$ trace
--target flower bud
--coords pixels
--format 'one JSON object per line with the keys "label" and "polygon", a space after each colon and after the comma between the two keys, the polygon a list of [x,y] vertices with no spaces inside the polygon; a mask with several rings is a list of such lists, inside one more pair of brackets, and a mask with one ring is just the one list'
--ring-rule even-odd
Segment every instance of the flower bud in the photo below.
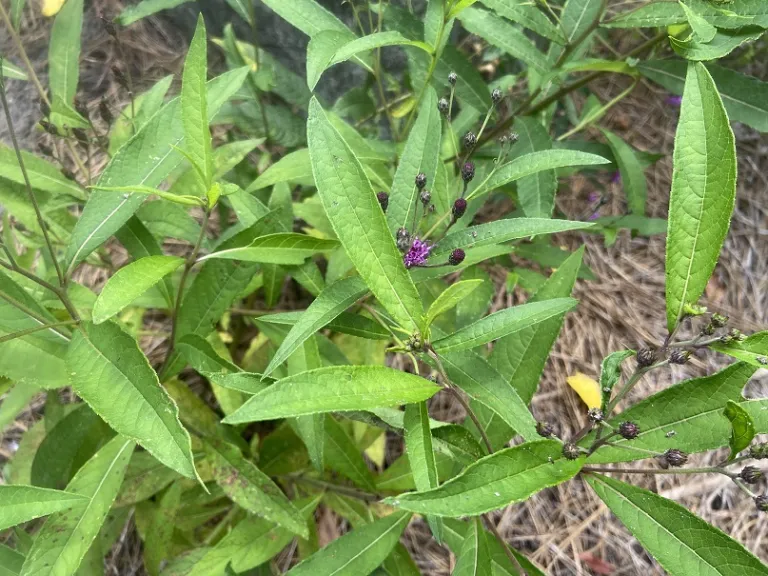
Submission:
{"label": "flower bud", "polygon": [[462,178],[465,183],[469,183],[473,179],[475,175],[475,165],[471,162],[467,162],[462,166],[461,173]]}
{"label": "flower bud", "polygon": [[678,467],[682,466],[686,464],[688,460],[688,454],[680,450],[676,449],[668,449],[663,455],[666,462],[670,466],[674,467]]}
{"label": "flower bud", "polygon": [[411,239],[410,235],[407,229],[403,227],[398,229],[396,236],[396,243],[399,250],[404,253],[408,251],[410,247]]}
{"label": "flower bud", "polygon": [[457,266],[463,262],[465,258],[465,254],[464,250],[457,248],[452,251],[448,259],[448,263],[453,266]]}
{"label": "flower bud", "polygon": [[768,443],[765,442],[753,445],[749,448],[749,457],[755,459],[764,459],[768,458]]}
{"label": "flower bud", "polygon": [[468,149],[472,148],[476,145],[477,141],[477,137],[474,132],[470,131],[465,134],[463,139],[464,147]]}
{"label": "flower bud", "polygon": [[502,94],[501,89],[497,88],[492,91],[492,92],[491,96],[493,104],[496,105],[502,100]]}
{"label": "flower bud", "polygon": [[620,435],[627,440],[631,440],[635,438],[639,435],[640,431],[639,427],[633,422],[629,421],[625,421],[620,424],[618,430]]}
{"label": "flower bud", "polygon": [[422,173],[419,173],[415,178],[415,183],[416,187],[420,190],[424,189],[427,183],[427,178],[426,174]]}
{"label": "flower bud", "polygon": [[430,204],[431,200],[431,193],[427,190],[423,190],[420,196],[420,200],[425,207]]}
{"label": "flower bud", "polygon": [[383,212],[387,211],[389,199],[389,195],[383,191],[377,192],[377,199],[380,205]]}
{"label": "flower bud", "polygon": [[510,145],[515,144],[519,139],[519,134],[515,132],[511,132],[508,136],[508,138]]}
{"label": "flower bud", "polygon": [[750,484],[755,484],[759,482],[764,476],[762,471],[758,468],[753,466],[747,466],[740,472],[739,476],[745,483]]}
{"label": "flower bud", "polygon": [[714,334],[716,330],[716,326],[711,322],[710,321],[702,330],[702,334],[705,335],[710,336]]}
{"label": "flower bud", "polygon": [[103,121],[109,125],[111,125],[114,118],[108,103],[105,98],[102,98],[99,104],[99,113]]}
{"label": "flower bud", "polygon": [[591,408],[588,412],[588,419],[593,423],[598,423],[604,420],[604,415],[603,411],[599,408]]}
{"label": "flower bud", "polygon": [[742,341],[746,340],[747,336],[743,334],[740,330],[734,328],[729,332],[729,336],[734,340],[738,342],[742,342]]}
{"label": "flower bud", "polygon": [[673,349],[669,356],[670,363],[675,364],[679,364],[681,365],[687,363],[690,357],[690,352],[683,350],[677,349]]}
{"label": "flower bud", "polygon": [[729,321],[729,317],[714,312],[711,318],[711,323],[714,327],[719,328],[725,327],[728,321]]}
{"label": "flower bud", "polygon": [[451,85],[455,85],[457,83],[457,79],[458,79],[457,75],[455,72],[451,71],[448,76],[448,80]]}
{"label": "flower bud", "polygon": [[85,130],[78,128],[73,128],[72,132],[75,138],[80,144],[87,145],[89,140],[89,139]]}
{"label": "flower bud", "polygon": [[581,452],[577,445],[573,443],[566,443],[563,447],[562,452],[564,457],[569,460],[574,460],[578,459],[581,454]]}
{"label": "flower bud", "polygon": [[768,496],[760,495],[756,497],[755,496],[754,501],[758,511],[764,512],[768,512]]}
{"label": "flower bud", "polygon": [[639,350],[636,357],[637,365],[640,368],[645,368],[653,365],[656,360],[657,355],[656,350],[649,348],[644,348]]}
{"label": "flower bud", "polygon": [[536,427],[537,433],[541,436],[546,438],[554,436],[554,429],[551,423],[547,422],[537,422]]}
{"label": "flower bud", "polygon": [[453,219],[457,220],[462,217],[465,213],[467,208],[467,201],[463,198],[458,198],[454,203],[452,209]]}
{"label": "flower bud", "polygon": [[448,114],[450,105],[448,99],[447,99],[443,97],[439,99],[438,104],[438,109],[441,114],[446,115]]}
{"label": "flower bud", "polygon": [[768,365],[768,357],[764,356],[756,356],[755,360],[760,364],[764,366]]}

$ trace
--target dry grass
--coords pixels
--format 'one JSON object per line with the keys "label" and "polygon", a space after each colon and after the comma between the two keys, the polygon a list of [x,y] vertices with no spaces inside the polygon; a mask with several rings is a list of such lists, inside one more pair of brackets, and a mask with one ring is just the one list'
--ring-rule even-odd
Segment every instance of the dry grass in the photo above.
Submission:
{"label": "dry grass", "polygon": [[[585,408],[565,384],[566,376],[578,371],[597,376],[601,359],[611,351],[660,343],[666,334],[664,320],[664,237],[633,238],[623,233],[612,247],[605,247],[601,239],[584,233],[560,236],[557,243],[572,249],[584,242],[587,247],[586,260],[598,278],[593,282],[579,281],[574,295],[581,301],[577,311],[569,315],[543,376],[532,408],[537,417],[557,422],[561,436],[567,437],[585,424]],[[498,527],[510,543],[526,553],[552,574],[662,574],[664,573],[579,479],[535,495],[530,501],[495,513]],[[768,140],[744,127],[736,126],[740,163],[738,198],[735,214],[721,261],[707,289],[705,302],[711,309],[730,315],[733,325],[749,333],[768,324],[768,180]],[[177,33],[153,23],[145,23],[133,26],[125,35],[127,61],[120,58],[111,42],[101,33],[86,38],[84,88],[94,109],[103,94],[117,109],[126,102],[108,71],[111,65],[128,66],[144,88],[167,73],[178,71],[183,51]],[[751,502],[728,481],[717,477],[634,477],[625,479],[676,500],[736,538],[767,562],[768,517],[757,515]],[[653,85],[641,83],[636,92],[608,115],[604,123],[640,149],[668,155],[647,171],[649,191],[648,214],[665,218],[671,179],[671,154],[678,111],[663,102],[666,94]],[[403,538],[425,575],[440,576],[449,574],[455,558],[445,549],[434,544],[423,521],[414,521]],[[701,355],[684,367],[652,373],[627,400],[629,404],[686,376],[710,373],[727,362],[722,358]],[[110,575],[143,574],[140,544],[130,522],[109,557]],[[570,218],[579,218],[593,183],[581,177],[562,183],[557,208]],[[42,398],[38,398],[4,433],[0,450],[0,462],[9,458],[20,437],[42,411]],[[34,54],[44,53],[49,29],[43,21],[26,20],[25,39]],[[318,513],[321,542],[329,541],[347,529],[347,525],[326,508]],[[442,394],[430,406],[436,418],[454,421],[462,419],[462,410]],[[492,271],[498,290],[495,307],[523,301],[522,292],[506,295],[503,268]],[[625,86],[623,79],[610,79],[592,86],[605,102]],[[605,215],[623,212],[621,185],[607,183],[612,199],[602,210]],[[763,370],[751,381],[747,394],[764,397],[768,391],[768,373]],[[97,287],[105,275],[90,269],[79,278]],[[401,439],[390,437],[388,462],[402,451]],[[99,2],[100,9],[109,14],[118,11],[119,5]],[[715,462],[717,454],[698,456],[701,463]],[[125,257],[117,248],[112,255],[118,265]],[[95,158],[93,168],[96,173],[103,165],[104,158]],[[156,352],[157,341],[147,343],[149,353]],[[278,565],[285,566],[291,555],[283,554]],[[0,52],[13,53],[0,39]],[[752,70],[753,74],[765,77],[765,70]]]}

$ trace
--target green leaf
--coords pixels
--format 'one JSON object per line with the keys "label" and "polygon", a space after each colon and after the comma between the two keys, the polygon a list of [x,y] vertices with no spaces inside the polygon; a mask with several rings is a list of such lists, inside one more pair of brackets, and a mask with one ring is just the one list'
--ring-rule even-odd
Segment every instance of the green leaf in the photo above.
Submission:
{"label": "green leaf", "polygon": [[300,149],[287,154],[268,168],[247,188],[246,192],[251,193],[274,185],[283,182],[293,182],[298,181],[302,182],[313,181],[312,169],[308,149]]}
{"label": "green leaf", "polygon": [[259,515],[305,538],[309,535],[306,520],[275,483],[252,463],[243,457],[237,447],[213,438],[206,441],[207,452],[213,463],[214,480],[235,503],[249,512]]}
{"label": "green leaf", "polygon": [[691,7],[680,0],[678,3],[685,13],[686,17],[696,39],[703,43],[708,43],[714,38],[717,33],[717,28],[711,24],[703,17]]}
{"label": "green leaf", "polygon": [[460,550],[457,556],[457,562],[452,575],[455,576],[477,576],[487,574],[492,574],[491,555],[485,530],[483,529],[480,517],[475,517],[471,522],[470,526]]}
{"label": "green leaf", "polygon": [[139,3],[128,6],[122,10],[115,20],[115,21],[123,26],[128,26],[140,20],[164,10],[172,9],[192,0],[141,0]]}
{"label": "green leaf", "polygon": [[0,576],[18,576],[24,563],[25,557],[20,553],[4,545],[0,544]]}
{"label": "green leaf", "polygon": [[434,350],[442,355],[450,352],[474,348],[547,320],[565,313],[577,306],[577,301],[571,298],[559,298],[541,302],[531,303],[501,310],[457,331],[452,334],[433,343]]}
{"label": "green leaf", "polygon": [[718,342],[710,345],[710,348],[757,367],[765,367],[768,363],[768,331],[763,331],[751,335],[741,342],[737,340],[727,343]]}
{"label": "green leaf", "polygon": [[613,153],[619,168],[622,186],[625,192],[629,209],[634,214],[644,215],[647,195],[647,186],[644,171],[632,147],[623,140],[611,132],[605,129],[601,129]]}
{"label": "green leaf", "polygon": [[403,260],[387,227],[386,221],[370,183],[359,160],[329,121],[317,100],[313,99],[310,104],[308,131],[309,148],[316,185],[326,211],[337,235],[360,275],[380,302],[405,329],[411,332],[416,332],[422,322],[423,310],[419,295],[404,265]]}
{"label": "green leaf", "polygon": [[298,233],[276,233],[259,237],[247,246],[224,249],[201,257],[198,262],[214,259],[222,259],[285,265],[301,265],[308,258],[320,252],[329,252],[338,247],[338,241],[318,238]]}
{"label": "green leaf", "polygon": [[437,94],[431,87],[426,90],[419,109],[417,118],[409,134],[392,183],[388,208],[386,216],[390,231],[394,234],[401,227],[409,228],[413,226],[414,214],[419,208],[419,192],[415,184],[415,178],[420,172],[427,176],[427,186],[431,189],[434,185],[438,166],[442,126],[440,113],[437,107]]}
{"label": "green leaf", "polygon": [[[73,337],[67,356],[67,366],[72,387],[115,431],[134,439],[157,459],[186,477],[196,478],[189,435],[179,421],[177,408],[160,384],[156,374],[134,339],[124,332],[114,323],[95,324],[83,323]],[[106,389],[102,383],[106,381],[111,384]]]}
{"label": "green leaf", "polygon": [[[551,218],[554,208],[554,201],[558,184],[555,170],[545,170],[520,179],[517,186],[519,203],[527,217]],[[517,117],[514,127],[520,139],[516,145],[515,151],[523,154],[552,149],[552,141],[548,131],[533,117]]]}
{"label": "green leaf", "polygon": [[619,380],[621,376],[621,365],[624,360],[637,354],[634,350],[625,350],[612,353],[605,357],[601,363],[600,382],[600,389],[602,393],[602,408],[604,409],[610,400],[613,388]]}
{"label": "green leaf", "polygon": [[566,40],[560,28],[553,24],[537,6],[518,3],[507,2],[504,0],[481,0],[481,3],[493,10],[501,16],[519,24],[532,31],[561,45],[565,44]]}
{"label": "green leaf", "polygon": [[249,399],[243,407],[223,421],[230,424],[268,420],[325,412],[352,410],[364,410],[423,401],[434,395],[440,388],[427,379],[382,366],[335,366],[312,370],[281,379],[265,390]]}
{"label": "green leaf", "polygon": [[[426,402],[421,402],[414,404],[410,404],[406,406],[404,418],[404,434],[406,449],[417,491],[425,491],[436,488],[438,484],[438,477],[427,406]],[[427,518],[431,531],[438,543],[442,543],[442,518],[428,516]]]}
{"label": "green leaf", "polygon": [[714,82],[704,66],[691,63],[689,67],[675,141],[673,178],[670,198],[666,261],[666,293],[668,330],[672,331],[682,317],[685,306],[697,303],[713,271],[728,230],[735,201],[737,165],[734,136]]}
{"label": "green leaf", "polygon": [[[295,421],[295,429],[307,448],[311,460],[316,469],[323,473],[324,468],[325,414],[313,414],[298,417]],[[317,338],[313,336],[306,340],[301,348],[296,350],[288,360],[288,375],[293,376],[297,374],[322,367],[322,360],[318,347]]]}
{"label": "green leaf", "polygon": [[661,27],[685,23],[687,19],[683,8],[677,2],[658,1],[644,4],[635,10],[624,12],[612,19],[602,23],[601,26],[608,28],[628,28]]}
{"label": "green leaf", "polygon": [[469,195],[468,199],[475,198],[521,178],[546,170],[576,166],[583,166],[607,164],[611,161],[597,155],[573,150],[555,149],[534,152],[520,156],[500,167],[483,186],[479,186]]}
{"label": "green leaf", "polygon": [[337,539],[290,570],[287,574],[291,576],[359,576],[370,573],[383,562],[397,544],[411,517],[409,513],[397,512],[348,533]]}
{"label": "green leaf", "polygon": [[387,503],[413,512],[451,517],[478,515],[524,500],[542,489],[559,484],[572,478],[580,470],[584,459],[571,461],[562,458],[562,444],[553,440],[539,440],[499,451],[480,460],[467,468],[458,476],[446,482],[436,489],[425,492],[412,492],[386,499]]}
{"label": "green leaf", "polygon": [[116,508],[129,507],[150,498],[162,490],[175,480],[181,478],[178,474],[158,461],[147,452],[134,452],[126,472],[124,480],[114,506]]}
{"label": "green leaf", "polygon": [[735,459],[739,452],[747,448],[755,437],[756,432],[754,423],[749,413],[737,403],[729,399],[724,410],[724,415],[730,422],[732,427],[730,441],[730,450],[729,461]]}
{"label": "green leaf", "polygon": [[151,521],[143,546],[144,565],[151,576],[157,576],[160,572],[160,568],[171,559],[171,548],[176,519],[180,506],[183,486],[181,482],[175,482],[169,486],[165,492],[158,500],[157,505],[152,514]]}
{"label": "green leaf", "polygon": [[425,322],[427,326],[431,325],[434,320],[440,315],[452,309],[463,300],[479,286],[483,282],[482,278],[457,282],[447,287],[433,302],[428,309]]}
{"label": "green leaf", "polygon": [[[744,123],[759,131],[768,132],[768,83],[733,70],[714,64],[707,64],[706,66],[717,86],[730,120]],[[683,93],[686,77],[687,63],[679,60],[651,60],[638,63],[637,68],[643,75],[664,87],[671,92],[679,95]]]}
{"label": "green leaf", "polygon": [[[723,408],[729,400],[735,401],[753,417],[758,433],[768,432],[768,418],[761,409],[765,404],[764,400],[743,398],[742,390],[757,368],[744,363],[736,363],[719,372],[706,377],[688,380],[657,393],[636,404],[608,422],[614,426],[625,420],[635,422],[641,430],[638,437],[630,441],[620,438],[615,439],[610,447],[602,447],[588,459],[589,463],[620,462],[648,458],[647,450],[662,452],[670,448],[676,448],[692,453],[718,448],[728,444],[730,433],[730,423],[722,416]],[[584,440],[585,444],[593,439],[591,435]]]}
{"label": "green leaf", "polygon": [[81,48],[81,38],[83,15],[83,0],[68,0],[56,16],[51,32],[48,56],[49,68],[49,86],[52,101],[58,97],[66,104],[73,104],[77,90],[79,74],[79,60]]}
{"label": "green leaf", "polygon": [[497,17],[493,13],[477,8],[467,8],[460,13],[459,17],[464,27],[471,33],[483,38],[493,45],[502,50],[514,58],[519,60],[543,75],[549,71],[550,65],[546,56],[536,48],[532,41],[528,39],[522,31],[512,25]]}
{"label": "green leaf", "polygon": [[146,291],[185,263],[183,258],[172,256],[149,256],[135,261],[122,268],[113,276],[109,279],[96,301],[92,312],[94,324],[100,324],[118,313]]}
{"label": "green leaf", "polygon": [[[130,102],[115,119],[110,130],[110,138],[109,151],[111,155],[115,155],[118,149],[133,136],[134,132],[140,130],[163,105],[164,98],[170,87],[174,77],[170,74],[154,84],[150,89],[134,98],[133,106]],[[135,118],[131,118],[133,111],[135,111]]]}
{"label": "green leaf", "polygon": [[[383,340],[391,339],[391,333],[375,321],[367,317],[352,313],[341,312],[337,317],[321,327],[326,327],[332,331],[368,339]],[[302,320],[307,311],[294,311],[273,314],[259,317],[259,322],[294,326]],[[367,293],[367,287],[357,278],[362,288],[362,294]]]}
{"label": "green leaf", "polygon": [[294,0],[290,2],[284,2],[284,0],[264,0],[263,2],[282,18],[295,27],[311,37],[325,30],[345,31],[353,37],[352,32],[337,17],[314,0]]}
{"label": "green leaf", "polygon": [[670,37],[670,44],[678,55],[691,61],[705,61],[723,58],[744,43],[754,41],[760,38],[765,31],[761,28],[748,27],[743,29],[731,30],[719,30],[711,42],[703,44],[694,37],[684,40],[680,40],[674,37]]}
{"label": "green leaf", "polygon": [[0,530],[4,530],[22,523],[66,509],[74,505],[82,504],[87,499],[82,495],[32,486],[22,486],[0,485]]}
{"label": "green leaf", "polygon": [[566,38],[567,44],[571,44],[580,40],[590,29],[597,20],[601,17],[605,7],[603,0],[567,0],[560,17],[560,23]]}
{"label": "green leaf", "polygon": [[103,192],[120,193],[124,195],[133,193],[146,196],[151,196],[155,195],[164,200],[179,204],[186,206],[200,206],[206,204],[200,197],[189,195],[179,195],[154,188],[136,185],[132,186],[106,186],[96,185],[89,188]]}
{"label": "green leaf", "polygon": [[[85,193],[76,182],[65,177],[56,166],[43,159],[28,152],[21,152],[27,174],[33,189],[46,191],[54,195],[67,195],[80,200],[85,200]],[[3,178],[21,184],[25,184],[25,180],[13,148],[0,145],[0,168]]]}
{"label": "green leaf", "polygon": [[585,478],[591,487],[648,552],[652,554],[670,576],[688,576],[692,574],[702,574],[727,576],[760,575],[768,574],[768,569],[740,544],[678,504],[653,493],[602,475],[590,475]]}
{"label": "green leaf", "polygon": [[28,79],[27,74],[20,68],[4,58],[0,58],[0,72],[4,76],[2,77],[7,78],[27,81]]}
{"label": "green leaf", "polygon": [[342,475],[364,490],[371,492],[376,491],[373,477],[356,443],[347,433],[342,425],[329,414],[324,414],[325,419],[324,434],[324,462],[326,467]]}
{"label": "green leaf", "polygon": [[[176,97],[160,109],[112,158],[99,179],[98,186],[133,186],[158,187],[184,159],[173,147],[181,145],[184,139],[180,97]],[[121,228],[143,203],[145,196],[133,194],[127,196],[104,192],[93,192],[90,197],[70,239],[66,255],[67,269],[70,273],[76,265]],[[249,70],[245,68],[228,72],[207,83],[208,119],[212,119],[224,103],[236,93]]]}
{"label": "green leaf", "polygon": [[456,248],[472,250],[482,247],[543,234],[549,234],[592,227],[591,223],[545,218],[514,218],[510,219],[502,219],[470,227],[451,233],[435,245],[429,257],[436,260],[448,255]]}
{"label": "green leaf", "polygon": [[[530,403],[537,388],[551,348],[558,336],[564,321],[564,315],[546,321],[498,340],[495,345],[489,360],[491,364],[502,376],[504,380],[515,388],[524,403]],[[569,297],[572,291],[581,265],[584,251],[583,247],[568,257],[528,302],[545,301],[552,298]]]}
{"label": "green leaf", "polygon": [[349,39],[349,31],[327,30],[312,36],[307,51],[307,83],[310,90],[314,90],[323,72],[334,65],[348,60],[360,53],[388,46],[404,45],[417,47],[428,53],[432,50],[430,46],[422,42],[409,40],[397,31],[377,32],[358,38]]}
{"label": "green leaf", "polygon": [[202,193],[211,187],[213,175],[213,162],[211,137],[208,120],[206,79],[207,81],[207,46],[205,24],[202,14],[199,14],[196,29],[184,65],[181,98],[181,111],[184,130],[185,151],[196,170],[202,172],[197,181]]}
{"label": "green leaf", "polygon": [[120,487],[135,444],[126,438],[118,436],[108,443],[79,470],[67,487],[67,491],[84,497],[83,502],[72,505],[68,510],[55,513],[48,518],[36,538],[21,570],[21,576],[64,576],[74,574],[101,529]]}

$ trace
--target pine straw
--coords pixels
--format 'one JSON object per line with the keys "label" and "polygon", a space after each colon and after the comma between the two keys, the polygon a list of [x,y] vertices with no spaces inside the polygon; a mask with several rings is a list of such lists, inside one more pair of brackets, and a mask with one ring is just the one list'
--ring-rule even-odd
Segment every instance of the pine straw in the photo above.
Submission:
{"label": "pine straw", "polygon": [[[586,261],[598,278],[595,282],[579,281],[574,293],[581,305],[569,315],[545,370],[532,407],[537,418],[555,422],[561,437],[567,438],[585,424],[586,409],[565,383],[566,376],[578,371],[597,377],[601,358],[615,350],[659,344],[666,335],[664,317],[664,237],[634,238],[623,232],[613,246],[606,248],[600,238],[578,233],[557,236],[556,243],[571,250],[586,243]],[[527,502],[494,513],[499,529],[509,543],[525,553],[553,575],[594,574],[665,574],[580,479],[540,492]],[[767,139],[744,127],[736,126],[740,160],[738,202],[723,255],[705,295],[705,305],[731,317],[731,324],[749,332],[765,327],[768,319],[768,210],[765,200],[768,189]],[[178,71],[183,53],[178,34],[154,21],[134,25],[123,35],[128,63],[117,56],[113,43],[102,33],[87,38],[85,83],[92,111],[104,94],[118,111],[127,101],[107,70],[115,63],[130,66],[140,92],[167,73]],[[767,562],[768,517],[756,513],[753,504],[724,477],[640,476],[618,477],[673,499],[737,539]],[[665,218],[671,179],[671,155],[678,110],[664,103],[667,93],[644,81],[632,96],[609,113],[604,124],[642,150],[666,153],[666,157],[647,171],[649,191],[648,215]],[[432,576],[448,575],[455,562],[454,556],[434,542],[424,521],[414,519],[403,538],[423,573]],[[626,406],[687,376],[708,374],[728,363],[725,358],[699,354],[687,366],[657,371],[648,376],[624,402]],[[130,521],[108,558],[109,575],[142,575],[141,544]],[[594,184],[581,176],[561,183],[557,209],[572,220],[580,218]],[[22,434],[42,413],[43,399],[38,397],[17,421],[5,430],[0,448],[0,463],[12,454]],[[349,529],[348,524],[324,507],[318,513],[320,543],[327,543]],[[493,309],[523,302],[526,296],[520,289],[508,295],[505,288],[506,270],[496,265],[491,274],[497,287]],[[440,393],[429,406],[436,419],[457,422],[464,418],[463,410],[448,396]],[[25,43],[40,53],[47,43],[48,29],[46,22],[25,20]],[[625,212],[620,184],[610,184],[608,174],[602,179],[613,197],[601,211],[605,216]],[[626,86],[626,80],[613,77],[592,85],[604,103]],[[760,370],[747,388],[747,396],[764,397],[768,391],[768,371]],[[97,288],[107,279],[104,271],[83,267],[77,279]],[[388,435],[386,462],[391,463],[403,450],[401,438]],[[151,358],[163,355],[159,339],[142,341]],[[721,460],[724,451],[694,457],[695,464],[710,464]],[[279,567],[289,566],[297,551],[290,547],[276,560]],[[127,258],[116,243],[108,252],[117,266]],[[167,322],[160,317],[151,319],[150,330],[167,329]],[[119,11],[118,4],[98,3],[108,15]],[[95,173],[104,165],[104,156],[93,161]],[[290,304],[295,296],[287,292],[281,305]],[[600,138],[590,131],[580,137]],[[750,71],[765,76],[765,70]]]}

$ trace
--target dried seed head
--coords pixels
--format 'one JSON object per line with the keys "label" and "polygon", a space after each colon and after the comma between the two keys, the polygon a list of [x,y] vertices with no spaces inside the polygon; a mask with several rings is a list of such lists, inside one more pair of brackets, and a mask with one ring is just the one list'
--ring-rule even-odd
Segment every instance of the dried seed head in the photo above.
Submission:
{"label": "dried seed head", "polygon": [[759,482],[764,476],[763,472],[759,468],[752,466],[747,466],[740,472],[739,476],[745,483],[750,484],[755,484]]}
{"label": "dried seed head", "polygon": [[657,355],[656,350],[649,348],[643,348],[638,351],[636,358],[637,364],[639,368],[643,368],[651,366],[656,360]]}
{"label": "dried seed head", "polygon": [[377,199],[381,207],[383,212],[387,211],[389,199],[389,195],[383,191],[377,192]]}
{"label": "dried seed head", "polygon": [[457,266],[463,262],[465,258],[465,254],[464,250],[456,248],[452,251],[448,259],[448,263],[453,266]]}
{"label": "dried seed head", "polygon": [[438,109],[441,114],[446,115],[448,114],[450,105],[448,99],[447,99],[443,97],[439,99],[438,104]]}
{"label": "dried seed head", "polygon": [[669,356],[670,363],[675,364],[686,364],[690,357],[690,352],[688,351],[677,349],[673,349]]}
{"label": "dried seed head", "polygon": [[111,125],[114,117],[107,101],[105,98],[102,98],[99,104],[99,113],[102,119],[106,124]]}
{"label": "dried seed head", "polygon": [[670,466],[674,467],[678,467],[682,466],[687,463],[688,459],[688,454],[680,450],[676,449],[668,449],[663,455],[664,459]]}
{"label": "dried seed head", "polygon": [[546,438],[554,436],[554,429],[551,423],[547,422],[537,422],[536,429],[539,435]]}
{"label": "dried seed head", "polygon": [[472,148],[476,145],[477,141],[477,137],[474,132],[470,131],[465,134],[463,139],[464,147],[468,149]]}
{"label": "dried seed head", "polygon": [[453,219],[457,220],[462,217],[465,213],[467,208],[467,201],[463,198],[458,198],[454,203],[452,209]]}
{"label": "dried seed head", "polygon": [[604,415],[603,411],[599,408],[591,408],[588,412],[588,419],[593,423],[598,423],[604,420]]}
{"label": "dried seed head", "polygon": [[464,182],[468,183],[474,178],[475,174],[475,165],[471,162],[466,162],[462,167],[461,171],[461,175]]}
{"label": "dried seed head", "polygon": [[768,496],[762,495],[758,495],[760,496],[755,497],[754,501],[758,511],[764,512],[768,512]]}
{"label": "dried seed head", "polygon": [[757,444],[751,446],[749,452],[749,457],[755,459],[764,459],[768,458],[768,443],[765,442]]}
{"label": "dried seed head", "polygon": [[729,317],[714,312],[711,318],[711,323],[714,327],[719,328],[725,327],[729,320]]}
{"label": "dried seed head", "polygon": [[457,81],[458,78],[456,73],[452,71],[452,72],[449,73],[448,78],[449,83],[453,86],[456,85]]}
{"label": "dried seed head", "polygon": [[624,421],[619,426],[619,433],[624,439],[631,440],[635,438],[640,434],[640,430],[636,423],[629,421]]}
{"label": "dried seed head", "polygon": [[502,94],[501,89],[497,88],[492,91],[492,92],[491,96],[493,104],[496,105],[502,100]]}
{"label": "dried seed head", "polygon": [[581,453],[578,447],[573,442],[564,444],[562,452],[564,457],[569,460],[574,460],[578,459]]}
{"label": "dried seed head", "polygon": [[430,204],[431,200],[431,193],[427,190],[423,190],[420,195],[420,200],[425,207]]}
{"label": "dried seed head", "polygon": [[408,251],[410,247],[411,238],[409,233],[407,229],[403,227],[398,229],[396,236],[396,243],[399,250],[404,253]]}
{"label": "dried seed head", "polygon": [[419,173],[415,178],[415,183],[416,187],[420,190],[424,189],[427,183],[427,178],[426,174],[422,173]]}

